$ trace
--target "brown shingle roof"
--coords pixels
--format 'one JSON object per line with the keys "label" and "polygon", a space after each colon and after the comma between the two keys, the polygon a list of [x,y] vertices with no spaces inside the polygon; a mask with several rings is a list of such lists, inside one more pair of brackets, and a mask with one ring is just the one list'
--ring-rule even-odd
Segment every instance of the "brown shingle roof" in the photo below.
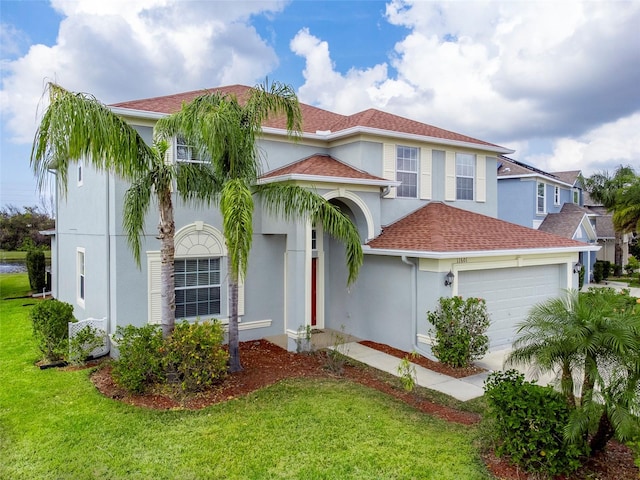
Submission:
{"label": "brown shingle roof", "polygon": [[370,174],[364,171],[356,169],[328,155],[321,154],[320,153],[269,172],[263,175],[262,178],[267,178],[296,175],[330,177],[335,177],[349,179],[356,179],[388,182],[388,180]]}
{"label": "brown shingle roof", "polygon": [[551,173],[562,181],[571,185],[575,185],[579,178],[581,171],[579,170],[572,171],[568,171],[556,172]]}
{"label": "brown shingle roof", "polygon": [[588,210],[572,203],[564,203],[560,212],[548,214],[537,230],[569,238],[573,238],[585,215],[590,213]]}
{"label": "brown shingle roof", "polygon": [[[347,116],[321,109],[304,103],[300,103],[303,119],[303,133],[316,133],[320,131],[338,132],[355,127],[363,127],[417,135],[494,147],[498,150],[504,150],[504,148],[481,140],[395,115],[377,110],[371,109]],[[217,92],[235,95],[240,101],[249,94],[250,87],[238,85],[198,90],[171,95],[116,103],[112,107],[157,113],[171,114],[178,111],[184,102],[188,102],[201,95],[213,92]],[[268,120],[263,126],[282,129],[287,128],[283,117]]]}
{"label": "brown shingle roof", "polygon": [[440,202],[431,202],[385,228],[380,235],[368,243],[370,247],[380,249],[441,252],[513,250],[573,247],[586,247],[584,243],[561,237],[446,205]]}

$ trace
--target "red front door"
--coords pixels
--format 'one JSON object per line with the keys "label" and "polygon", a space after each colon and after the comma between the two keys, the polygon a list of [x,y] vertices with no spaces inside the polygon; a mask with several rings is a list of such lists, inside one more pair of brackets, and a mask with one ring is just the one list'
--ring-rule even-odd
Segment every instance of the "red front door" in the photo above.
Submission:
{"label": "red front door", "polygon": [[316,313],[317,309],[316,290],[317,284],[317,258],[312,258],[311,279],[311,326],[315,328],[317,321],[317,317]]}

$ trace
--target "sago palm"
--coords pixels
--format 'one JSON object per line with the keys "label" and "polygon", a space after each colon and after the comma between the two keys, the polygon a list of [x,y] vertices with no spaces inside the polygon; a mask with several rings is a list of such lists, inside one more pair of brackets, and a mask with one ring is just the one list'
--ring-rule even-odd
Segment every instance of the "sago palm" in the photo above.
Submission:
{"label": "sago palm", "polygon": [[260,166],[259,150],[257,144],[263,122],[270,117],[284,117],[288,134],[293,137],[300,135],[302,118],[298,100],[291,87],[276,82],[271,84],[260,85],[250,90],[246,98],[239,99],[235,96],[215,92],[199,97],[171,116],[159,120],[157,128],[164,136],[181,135],[198,150],[201,157],[210,160],[217,181],[212,199],[218,203],[223,220],[223,227],[229,258],[229,290],[230,294],[229,337],[230,371],[241,370],[238,330],[238,283],[246,275],[248,259],[252,244],[253,228],[254,196],[261,199],[266,210],[289,219],[298,218],[321,224],[326,232],[345,244],[350,283],[355,280],[363,259],[360,237],[355,226],[346,216],[321,196],[312,191],[290,183],[259,184]]}
{"label": "sago palm", "polygon": [[31,164],[41,190],[45,187],[49,170],[56,170],[58,187],[62,197],[66,196],[69,165],[82,159],[98,171],[110,171],[132,184],[125,194],[123,225],[136,262],[140,265],[141,236],[144,228],[144,219],[154,197],[157,201],[160,217],[158,228],[158,237],[161,242],[161,323],[164,336],[168,336],[173,330],[175,323],[174,232],[172,184],[176,184],[177,195],[186,200],[208,201],[215,190],[215,176],[210,164],[185,164],[178,167],[164,161],[169,142],[154,135],[155,141],[153,145],[148,145],[134,128],[90,94],[71,92],[51,82],[48,86],[49,103],[35,136],[31,154]]}

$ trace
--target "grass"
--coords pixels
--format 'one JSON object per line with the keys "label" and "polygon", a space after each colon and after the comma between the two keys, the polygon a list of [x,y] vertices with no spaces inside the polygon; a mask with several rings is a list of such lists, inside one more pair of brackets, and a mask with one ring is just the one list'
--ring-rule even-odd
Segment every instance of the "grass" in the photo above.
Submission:
{"label": "grass", "polygon": [[[22,261],[26,260],[26,256],[27,252],[25,251],[10,251],[0,250],[0,262],[7,261]],[[50,259],[51,257],[51,250],[44,250],[45,258]]]}
{"label": "grass", "polygon": [[[32,339],[28,311],[39,299],[0,300],[0,452],[0,478],[31,479],[201,479],[229,478],[384,479],[420,478],[425,479],[491,479],[473,445],[477,429],[448,423],[421,413],[379,392],[346,381],[334,380],[298,380],[282,382],[245,397],[197,411],[178,410],[163,412],[137,408],[101,396],[89,381],[89,371],[40,370],[33,365],[38,356]],[[21,296],[29,289],[26,274],[5,274],[0,277],[0,298]]]}

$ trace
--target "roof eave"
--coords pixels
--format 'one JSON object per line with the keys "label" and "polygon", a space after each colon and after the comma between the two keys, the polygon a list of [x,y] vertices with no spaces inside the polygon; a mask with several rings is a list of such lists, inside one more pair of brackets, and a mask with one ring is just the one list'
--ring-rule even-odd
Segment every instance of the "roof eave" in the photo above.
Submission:
{"label": "roof eave", "polygon": [[544,254],[567,253],[577,253],[587,251],[599,251],[602,246],[586,244],[585,242],[584,246],[525,249],[515,249],[485,250],[477,251],[473,250],[467,251],[454,251],[444,252],[411,250],[389,249],[372,248],[366,245],[363,248],[363,253],[375,255],[394,256],[404,256],[420,258],[446,259],[468,257],[476,258],[481,257],[495,257],[507,255],[525,255]]}
{"label": "roof eave", "polygon": [[400,181],[367,179],[344,177],[325,176],[298,174],[285,174],[276,176],[264,178],[260,178],[257,183],[260,184],[264,184],[288,181],[305,181],[317,183],[319,182],[328,183],[335,183],[361,185],[365,185],[382,187],[393,186],[398,186],[402,183]]}
{"label": "roof eave", "polygon": [[[376,136],[391,136],[405,140],[409,140],[434,143],[450,146],[454,146],[463,147],[495,153],[512,153],[516,151],[495,145],[487,145],[479,143],[461,141],[428,136],[367,127],[356,126],[334,132],[318,133],[303,132],[302,137],[307,139],[331,141],[358,134],[368,134]],[[263,127],[263,132],[279,135],[286,134],[286,130],[270,127]]]}
{"label": "roof eave", "polygon": [[109,107],[114,114],[126,117],[146,119],[153,120],[158,120],[165,117],[169,115],[168,113],[132,109],[120,107]]}

